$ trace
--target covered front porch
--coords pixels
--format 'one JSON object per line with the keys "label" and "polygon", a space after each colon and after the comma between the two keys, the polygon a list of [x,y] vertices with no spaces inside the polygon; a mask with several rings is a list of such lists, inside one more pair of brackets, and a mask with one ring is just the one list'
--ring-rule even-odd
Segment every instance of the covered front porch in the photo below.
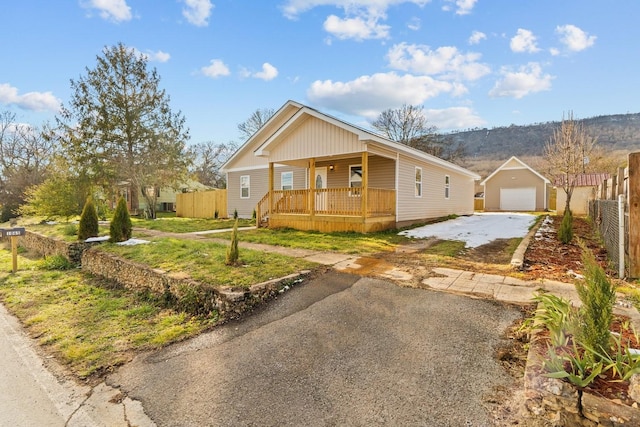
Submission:
{"label": "covered front porch", "polygon": [[[256,218],[258,226],[266,226],[273,228],[292,228],[302,230],[312,230],[324,232],[351,231],[364,233],[394,228],[396,224],[396,189],[376,188],[369,185],[370,165],[368,152],[362,152],[357,165],[348,167],[348,173],[353,176],[344,182],[345,186],[336,186],[336,181],[327,189],[327,177],[322,174],[327,170],[333,172],[335,166],[326,159],[311,158],[306,161],[309,173],[308,189],[274,189],[274,162],[269,162],[269,190],[256,206]],[[355,159],[351,158],[349,162],[353,163]]]}

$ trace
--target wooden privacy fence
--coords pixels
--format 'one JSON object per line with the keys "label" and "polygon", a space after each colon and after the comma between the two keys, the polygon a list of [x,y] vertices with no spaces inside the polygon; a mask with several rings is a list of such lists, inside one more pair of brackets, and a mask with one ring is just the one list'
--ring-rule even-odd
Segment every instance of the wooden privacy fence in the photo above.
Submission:
{"label": "wooden privacy fence", "polygon": [[628,154],[628,168],[619,168],[617,174],[608,179],[598,186],[594,200],[589,202],[589,215],[598,229],[606,247],[610,260],[616,265],[619,277],[640,278],[640,152]]}
{"label": "wooden privacy fence", "polygon": [[176,216],[188,218],[228,218],[227,207],[227,190],[218,189],[214,190],[185,193],[176,194]]}

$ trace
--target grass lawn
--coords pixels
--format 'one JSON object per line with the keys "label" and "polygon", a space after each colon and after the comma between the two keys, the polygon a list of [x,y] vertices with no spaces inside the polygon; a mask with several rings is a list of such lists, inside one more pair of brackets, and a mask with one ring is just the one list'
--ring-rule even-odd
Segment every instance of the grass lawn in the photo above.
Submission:
{"label": "grass lawn", "polygon": [[299,259],[271,253],[240,248],[240,267],[225,266],[226,253],[228,245],[213,242],[188,240],[169,238],[150,238],[151,243],[131,246],[122,246],[114,244],[104,244],[100,246],[101,250],[117,254],[131,260],[170,272],[184,272],[194,279],[215,286],[222,286],[245,287],[271,279],[285,276],[302,270],[315,268],[316,264]]}
{"label": "grass lawn", "polygon": [[[132,223],[133,227],[175,233],[185,233],[232,228],[236,220],[230,219],[200,219],[180,218],[173,216],[164,216],[154,220],[132,218]],[[49,224],[31,221],[24,224],[27,229],[47,236],[54,237],[70,242],[77,241],[78,222],[58,222]],[[255,225],[255,221],[246,219],[238,219],[238,227],[246,227]],[[104,236],[109,236],[109,225],[99,225],[99,235]]]}
{"label": "grass lawn", "polygon": [[[261,228],[253,230],[244,230],[239,233],[239,240],[243,241],[295,248],[301,248],[315,250],[340,252],[350,254],[370,254],[394,250],[398,244],[409,242],[411,239],[397,234],[397,230],[365,234],[347,232],[337,233],[324,233],[309,231],[301,231],[290,229],[269,229]],[[214,237],[230,240],[231,233],[219,233]]]}
{"label": "grass lawn", "polygon": [[217,319],[215,314],[209,318],[195,318],[157,305],[141,296],[134,295],[121,289],[99,286],[97,282],[76,269],[63,270],[64,263],[55,264],[56,257],[50,257],[45,260],[18,256],[19,272],[11,274],[11,252],[0,248],[0,298],[9,311],[18,317],[32,337],[36,338],[40,344],[79,377],[84,378],[103,373],[131,359],[136,352],[160,347],[172,342],[196,335],[213,325]]}

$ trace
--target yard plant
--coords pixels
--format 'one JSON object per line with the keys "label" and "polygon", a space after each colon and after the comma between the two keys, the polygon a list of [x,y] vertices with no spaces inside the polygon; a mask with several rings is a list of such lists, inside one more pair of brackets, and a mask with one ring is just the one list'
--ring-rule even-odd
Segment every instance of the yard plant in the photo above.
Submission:
{"label": "yard plant", "polygon": [[119,198],[113,218],[110,224],[110,242],[122,242],[130,239],[132,235],[132,223],[125,199],[122,197]]}
{"label": "yard plant", "polygon": [[98,237],[99,227],[98,216],[96,208],[91,197],[88,197],[86,201],[79,221],[78,238],[80,240],[85,240],[91,237]]}

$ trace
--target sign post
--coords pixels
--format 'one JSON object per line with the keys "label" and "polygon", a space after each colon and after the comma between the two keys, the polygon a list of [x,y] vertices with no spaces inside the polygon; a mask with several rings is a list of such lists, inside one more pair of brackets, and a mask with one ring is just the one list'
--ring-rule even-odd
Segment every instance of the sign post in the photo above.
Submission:
{"label": "sign post", "polygon": [[17,268],[17,237],[25,235],[25,227],[16,227],[18,228],[6,229],[0,229],[2,237],[10,237],[11,242],[12,258],[12,272],[16,274]]}

